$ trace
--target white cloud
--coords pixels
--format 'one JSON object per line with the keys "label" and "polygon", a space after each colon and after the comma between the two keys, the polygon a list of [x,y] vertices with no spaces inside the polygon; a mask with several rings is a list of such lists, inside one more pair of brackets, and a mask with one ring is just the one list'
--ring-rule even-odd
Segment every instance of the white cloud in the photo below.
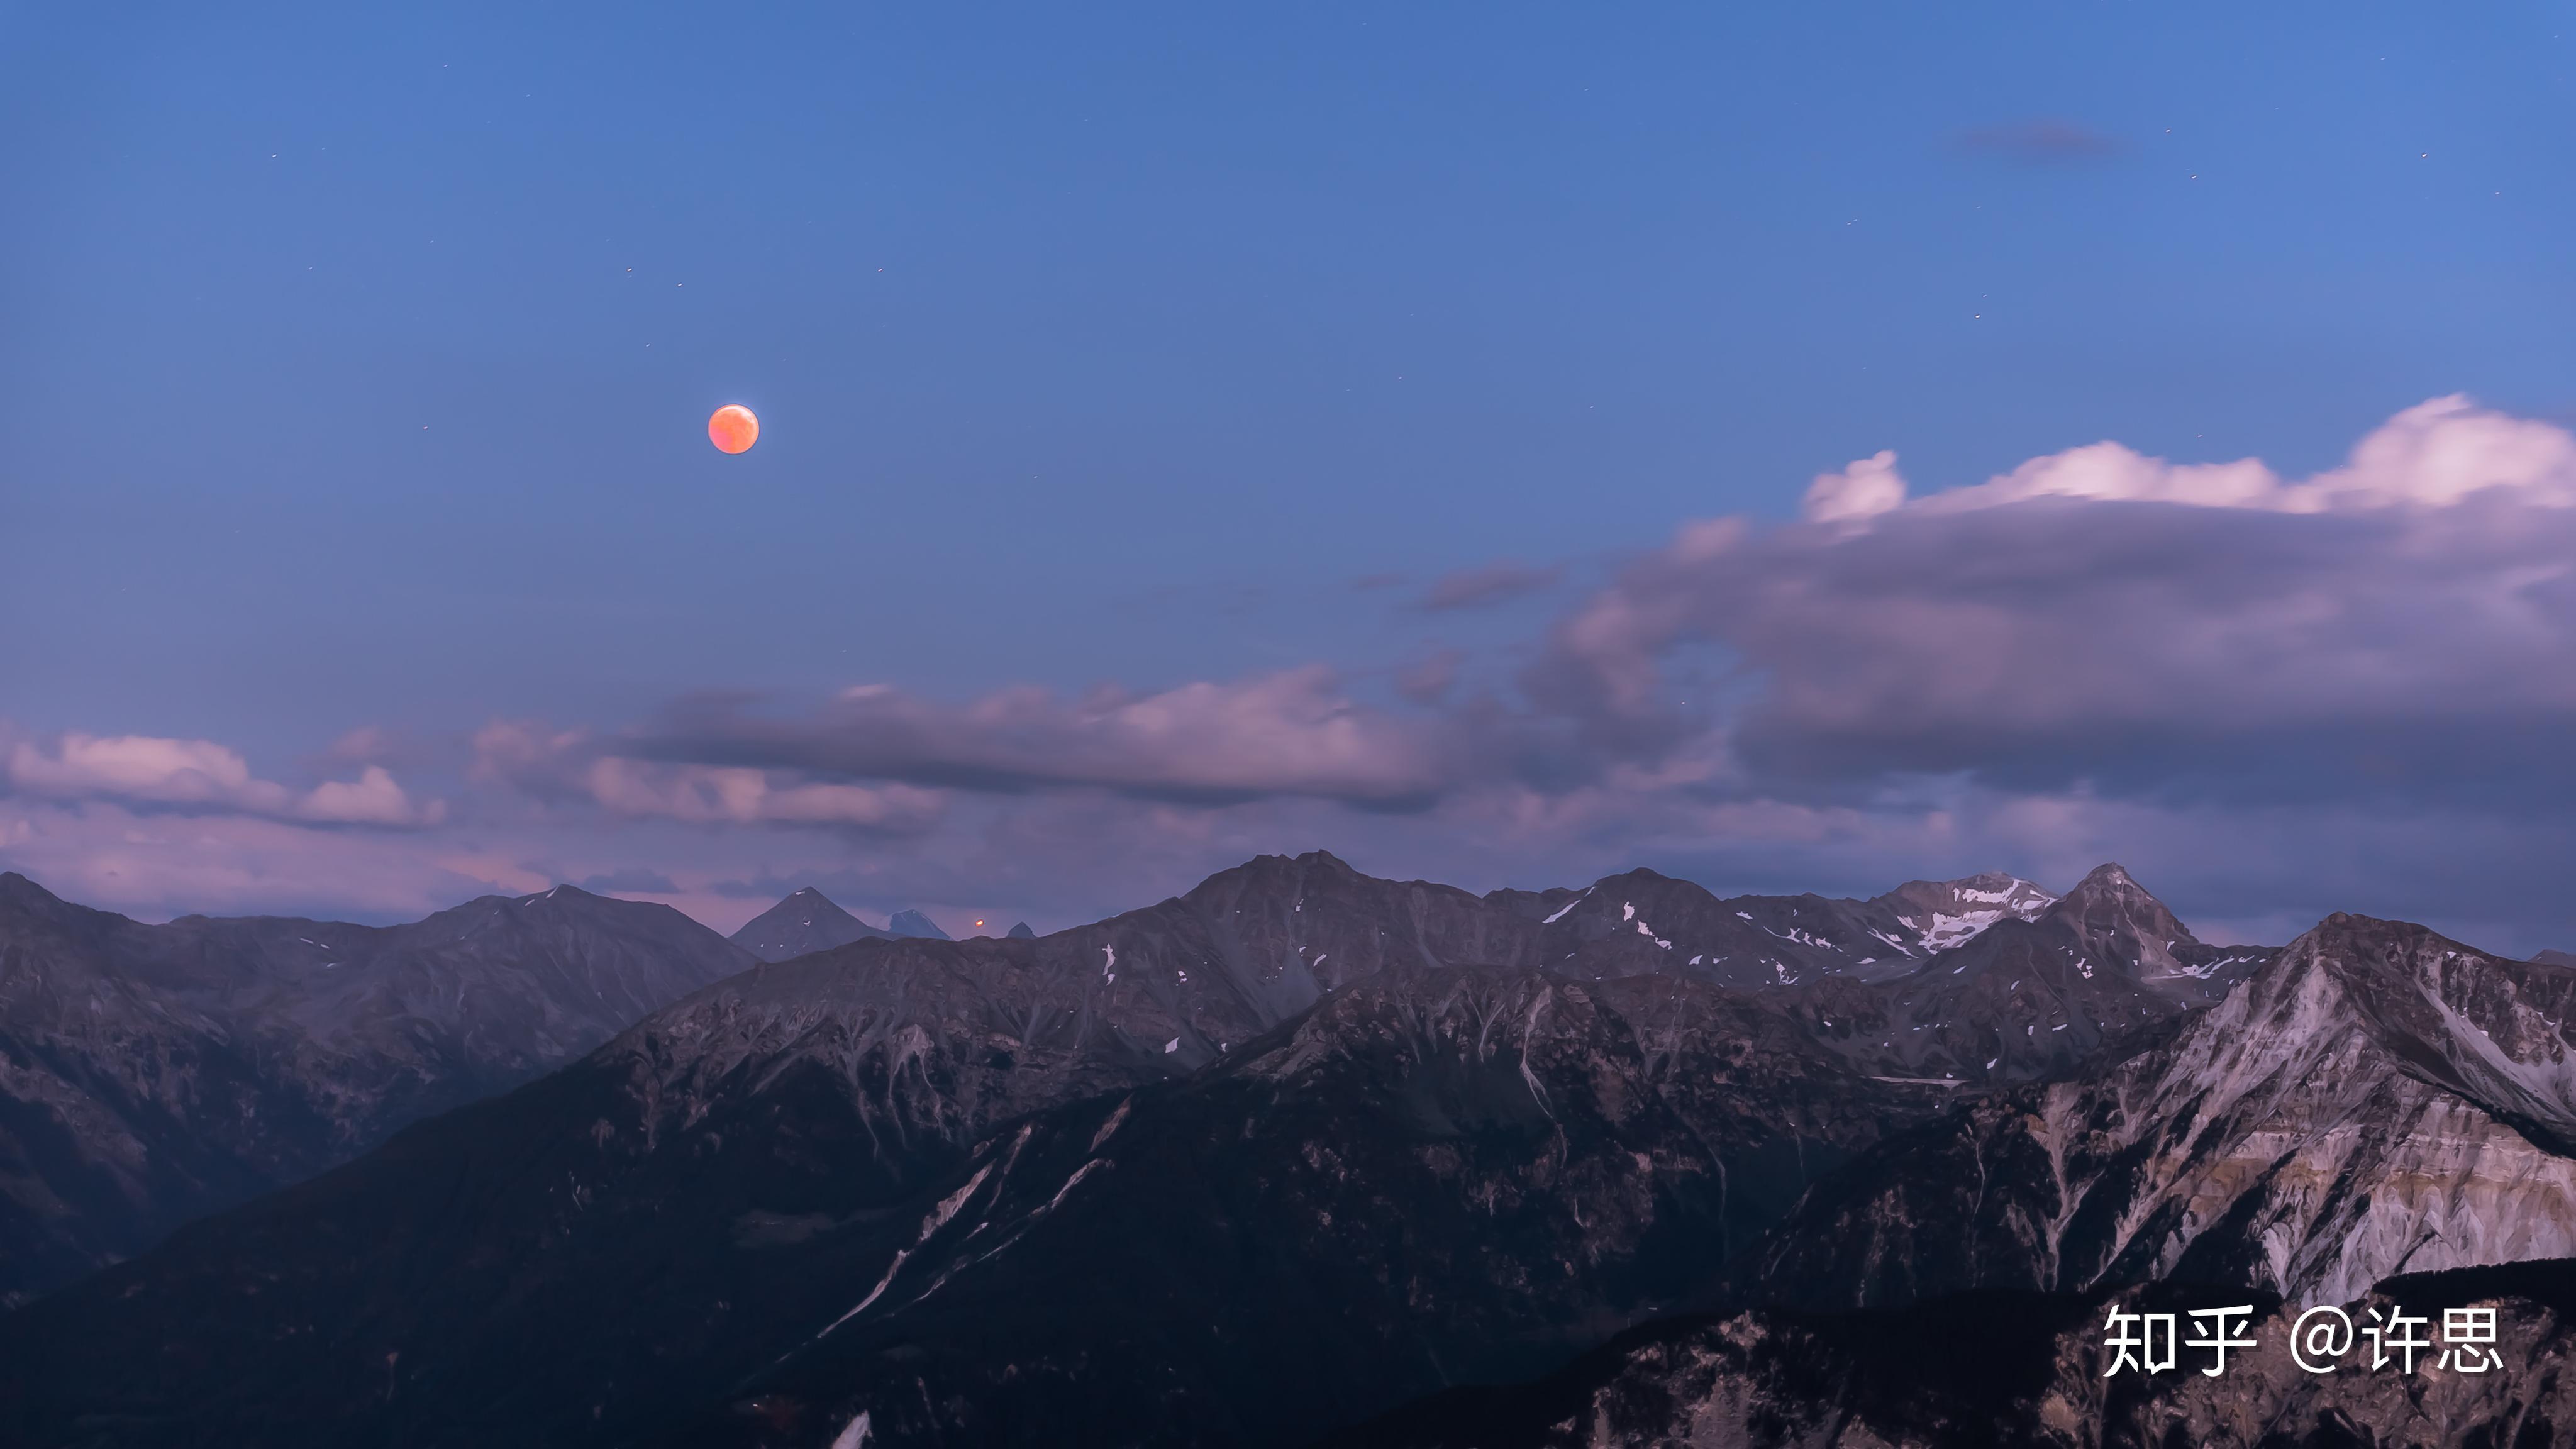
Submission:
{"label": "white cloud", "polygon": [[1896,467],[1896,453],[1884,449],[1869,458],[1852,462],[1843,471],[1816,475],[1804,497],[1801,515],[1815,523],[1843,523],[1859,521],[1900,507],[1905,501],[1908,486]]}
{"label": "white cloud", "polygon": [[[2033,460],[1992,481],[1859,515],[1839,503],[1848,473],[1819,485],[1841,528],[1689,525],[1562,621],[1524,683],[1540,707],[1579,721],[1596,760],[1658,760],[1716,734],[1746,766],[1740,788],[1851,792],[1893,774],[1968,771],[2022,788],[2229,792],[2243,800],[2397,794],[2458,804],[2480,794],[2535,810],[2576,803],[2576,766],[2560,743],[2576,725],[2576,448],[2567,431],[2443,398],[2406,410],[2364,438],[2341,468],[2288,482],[2258,461],[2178,466],[2107,442]],[[1706,669],[1710,645],[1721,660],[1717,688],[1685,686],[1677,660]]]}
{"label": "white cloud", "polygon": [[242,755],[213,741],[142,736],[98,736],[69,731],[47,745],[22,739],[9,750],[5,777],[14,793],[56,800],[106,800],[190,810],[236,813],[323,824],[413,827],[435,824],[444,817],[444,802],[415,803],[385,768],[369,765],[355,781],[327,781],[304,793],[254,775]]}
{"label": "white cloud", "polygon": [[2491,489],[2526,507],[2576,507],[2576,438],[2558,427],[2481,408],[2462,395],[2427,400],[2398,414],[2357,443],[2345,465],[2298,482],[2285,480],[2257,458],[2210,464],[2176,464],[2106,441],[2031,460],[1984,484],[1933,494],[1914,505],[1927,510],[1987,508],[2046,497],[2107,501],[2141,501],[2299,513],[2350,511],[2407,506],[2448,507]]}

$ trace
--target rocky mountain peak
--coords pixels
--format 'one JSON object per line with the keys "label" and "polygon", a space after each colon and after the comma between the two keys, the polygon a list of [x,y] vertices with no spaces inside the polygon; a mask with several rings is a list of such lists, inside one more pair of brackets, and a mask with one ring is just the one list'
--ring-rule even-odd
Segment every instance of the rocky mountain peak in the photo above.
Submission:
{"label": "rocky mountain peak", "polygon": [[1647,867],[1636,867],[1621,873],[1604,877],[1597,883],[1596,889],[1610,890],[1629,885],[1655,886],[1673,884],[1677,879]]}
{"label": "rocky mountain peak", "polygon": [[1309,894],[1347,895],[1377,883],[1329,852],[1317,850],[1290,857],[1285,855],[1261,855],[1208,876],[1178,898],[1201,910],[1230,910],[1246,900],[1294,900]]}
{"label": "rocky mountain peak", "polygon": [[[2313,1301],[2346,1302],[2389,1274],[2576,1253],[2576,1045],[2566,1026],[2576,1005],[2576,973],[2486,956],[2417,925],[2331,915],[2159,1043],[2093,1063],[2071,1082],[2025,1088],[1976,1104],[1810,1205],[1808,1222],[1780,1236],[1767,1287],[1781,1300],[1822,1308],[1905,1301],[1970,1287],[2074,1289],[2163,1277],[2245,1284]],[[1958,1192],[1962,1169],[1975,1176],[1974,1193]]]}
{"label": "rocky mountain peak", "polygon": [[2185,959],[2203,946],[2168,908],[2115,862],[2096,867],[2071,891],[2047,911],[2045,919],[2077,933],[2087,953],[2125,968],[2144,979],[2189,974]]}
{"label": "rocky mountain peak", "polygon": [[[670,905],[599,895],[566,883],[518,897],[483,896],[397,929],[408,940],[425,944],[441,941],[457,946],[480,942],[474,949],[510,954],[526,951],[536,942],[560,943],[691,938],[695,949],[722,946],[721,938]],[[211,918],[183,918],[173,926],[206,925],[221,931],[227,923]],[[335,928],[336,936],[352,935],[350,928]]]}
{"label": "rocky mountain peak", "polygon": [[1972,890],[1987,893],[2001,893],[2008,897],[2026,897],[2032,895],[2049,895],[2046,891],[2032,882],[2003,871],[1986,871],[1943,883],[1954,890],[1963,891]]}
{"label": "rocky mountain peak", "polygon": [[2061,904],[2090,910],[2098,905],[2107,904],[2131,910],[2163,910],[2162,905],[2122,865],[2107,862],[2094,868],[2061,900]]}
{"label": "rocky mountain peak", "polygon": [[2280,966],[2255,978],[2273,1000],[2328,1000],[2409,1076],[2476,1101],[2554,1151],[2576,1151],[2576,974],[2540,963],[2505,960],[2463,945],[2419,925],[2337,913],[2286,947]]}
{"label": "rocky mountain peak", "polygon": [[2059,898],[2036,884],[2002,871],[1990,871],[1963,878],[1943,881],[1916,880],[1905,883],[1877,900],[1897,912],[1900,921],[1919,934],[1923,949],[1936,953],[1962,946],[1993,925],[2006,919],[2032,921]]}
{"label": "rocky mountain peak", "polygon": [[123,919],[64,901],[27,877],[15,872],[0,873],[0,912],[47,922],[58,926],[80,918],[95,918],[102,921]]}
{"label": "rocky mountain peak", "polygon": [[890,919],[887,931],[891,936],[910,939],[948,940],[952,939],[924,913],[913,908],[894,912]]}
{"label": "rocky mountain peak", "polygon": [[52,901],[57,899],[26,876],[14,871],[0,872],[0,901],[41,900]]}
{"label": "rocky mountain peak", "polygon": [[865,939],[889,939],[891,933],[869,926],[840,907],[816,888],[801,887],[743,926],[728,939],[766,961],[781,961]]}
{"label": "rocky mountain peak", "polygon": [[559,884],[544,891],[514,897],[495,895],[482,896],[442,912],[435,912],[424,920],[460,925],[498,920],[530,921],[587,914],[604,906],[612,911],[621,907],[652,908],[642,903],[627,902],[598,896],[568,884]]}

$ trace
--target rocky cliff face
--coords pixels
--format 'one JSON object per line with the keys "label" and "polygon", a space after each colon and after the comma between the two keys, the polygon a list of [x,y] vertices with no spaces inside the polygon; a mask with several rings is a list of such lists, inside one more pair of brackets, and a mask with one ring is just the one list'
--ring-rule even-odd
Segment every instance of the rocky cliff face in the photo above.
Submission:
{"label": "rocky cliff face", "polygon": [[849,1282],[840,1311],[743,1388],[751,1409],[706,1414],[684,1442],[769,1443],[782,1423],[819,1446],[867,1414],[873,1443],[935,1444],[1007,1441],[1047,1422],[1066,1444],[1298,1444],[1338,1422],[1460,1377],[1528,1374],[1605,1332],[1680,1303],[1719,1263],[1717,1161],[1659,1090],[1623,1021],[1586,987],[1524,972],[1398,970],[1335,995],[1310,1014],[1188,1082],[1055,1113],[986,1145],[956,1190],[927,1205],[911,1238],[871,1283]]}
{"label": "rocky cliff face", "polygon": [[486,898],[405,926],[383,928],[279,918],[185,918],[157,927],[62,902],[20,876],[0,876],[0,1245],[0,1299],[21,1298],[146,1247],[179,1223],[312,1174],[374,1146],[400,1125],[511,1086],[591,1049],[652,1008],[739,970],[749,958],[675,911],[559,890],[519,899]]}
{"label": "rocky cliff face", "polygon": [[2560,1154],[2576,1136],[2575,971],[2490,957],[2418,927],[2336,915],[2162,1045],[2070,1080],[1997,1094],[1887,1147],[1820,1189],[1778,1233],[1759,1265],[1758,1292],[1814,1307],[1892,1304],[1969,1288],[2072,1289],[2169,1277],[2236,1283],[2308,1299],[2348,1299],[2387,1274],[2576,1254],[2576,1162]]}

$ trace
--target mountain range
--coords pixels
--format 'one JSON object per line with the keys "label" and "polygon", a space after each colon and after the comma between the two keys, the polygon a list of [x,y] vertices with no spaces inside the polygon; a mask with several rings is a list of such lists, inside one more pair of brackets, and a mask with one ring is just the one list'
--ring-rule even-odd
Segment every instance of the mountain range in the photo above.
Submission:
{"label": "mountain range", "polygon": [[177,1224],[311,1175],[374,1147],[403,1125],[504,1090],[597,1047],[652,1008],[753,965],[751,956],[669,907],[613,900],[566,887],[520,898],[485,897],[403,926],[376,927],[290,918],[184,918],[156,926],[61,901],[21,875],[0,873],[0,1245],[0,1302],[14,1301],[148,1246]]}
{"label": "mountain range", "polygon": [[[2576,1255],[2576,1083],[2565,1026],[2576,970],[2494,957],[2407,925],[2338,915],[2284,948],[2205,946],[2121,868],[2104,865],[2061,896],[2004,875],[1908,884],[1877,898],[1731,897],[1641,870],[1575,889],[1486,893],[1375,878],[1322,853],[1255,859],[1162,903],[1040,938],[859,937],[777,962],[748,950],[858,923],[804,891],[745,928],[736,962],[542,1076],[411,1124],[333,1170],[180,1228],[163,1243],[0,1317],[0,1440],[52,1444],[1136,1445],[2135,1442],[2168,1411],[2255,1444],[2256,1410],[2178,1390],[2136,1402],[2096,1388],[2082,1328],[2108,1298],[2205,1281],[2261,1297],[2360,1302],[2392,1281],[2503,1295],[2540,1363],[2563,1351],[2549,1269],[2498,1284],[2491,1266]],[[1944,1388],[1909,1335],[1996,1331],[1997,1365]],[[2425,1426],[2526,1432],[2493,1398],[2408,1409]],[[2349,1417],[2364,1396],[2278,1380],[2245,1401]],[[568,893],[499,904],[524,913],[597,901]]]}

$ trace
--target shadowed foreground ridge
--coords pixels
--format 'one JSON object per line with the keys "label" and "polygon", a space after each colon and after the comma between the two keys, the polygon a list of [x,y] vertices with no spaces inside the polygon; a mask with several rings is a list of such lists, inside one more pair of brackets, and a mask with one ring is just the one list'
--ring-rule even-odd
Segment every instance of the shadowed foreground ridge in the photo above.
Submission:
{"label": "shadowed foreground ridge", "polygon": [[2078,1295],[1979,1291],[1902,1308],[1815,1315],[1780,1309],[1662,1322],[1618,1338],[1559,1372],[1522,1387],[1453,1389],[1329,1438],[1318,1449],[1682,1449],[1711,1444],[1760,1449],[2105,1449],[2188,1444],[2215,1449],[2349,1449],[2363,1445],[2484,1446],[2535,1449],[2566,1442],[2576,1412],[2576,1259],[2395,1277],[2345,1308],[2356,1323],[2394,1307],[2439,1322],[2445,1308],[2494,1307],[2503,1365],[2480,1375],[2431,1370],[2370,1372],[2366,1345],[2329,1375],[2301,1370],[2288,1349],[2292,1310],[2260,1295],[2246,1332],[2259,1347],[2233,1353],[2215,1378],[2208,1349],[2182,1349],[2175,1371],[2104,1377],[2103,1322],[2111,1308],[2159,1313],[2215,1305],[2222,1297],[2175,1286]]}

